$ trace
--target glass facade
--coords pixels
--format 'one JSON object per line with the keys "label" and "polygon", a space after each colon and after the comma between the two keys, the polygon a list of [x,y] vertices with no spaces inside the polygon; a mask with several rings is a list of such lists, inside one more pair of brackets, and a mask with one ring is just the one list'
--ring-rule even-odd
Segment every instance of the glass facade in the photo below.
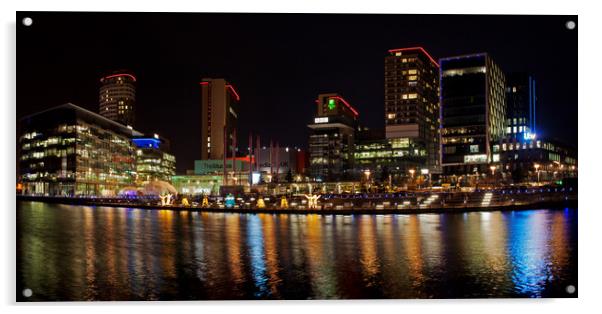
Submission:
{"label": "glass facade", "polygon": [[511,73],[507,76],[506,97],[507,104],[506,111],[506,124],[505,137],[521,140],[529,140],[534,138],[536,133],[535,114],[536,108],[535,81],[531,76],[525,73]]}
{"label": "glass facade", "polygon": [[393,139],[375,138],[362,138],[360,134],[357,137],[354,154],[355,166],[356,170],[355,177],[360,178],[363,173],[367,170],[374,174],[376,181],[387,181],[390,174],[392,182],[397,182],[408,175],[410,169],[420,170],[425,166],[428,155],[427,149],[422,143],[418,143],[406,138]]}
{"label": "glass facade", "polygon": [[309,147],[309,153],[310,175],[315,179],[319,181],[328,181],[343,180],[351,178],[353,170],[354,134],[357,121],[358,113],[350,104],[337,94],[320,94],[316,100],[317,108],[317,113],[313,123],[307,126],[312,130],[308,141]]}
{"label": "glass facade", "polygon": [[20,179],[23,185],[23,194],[53,196],[91,196],[108,197],[117,195],[120,189],[134,184],[135,162],[135,149],[130,140],[131,136],[137,132],[84,109],[71,104],[65,104],[27,117],[21,120],[21,136],[18,143],[21,147],[20,168]]}
{"label": "glass facade", "polygon": [[133,126],[135,121],[136,83],[136,78],[131,73],[121,73],[117,72],[100,79],[101,84],[99,92],[99,112],[102,116],[122,124]]}
{"label": "glass facade", "polygon": [[160,180],[159,181],[171,182],[172,178],[175,174],[176,168],[176,160],[174,156],[165,151],[169,149],[166,140],[158,138],[159,137],[139,138],[135,138],[132,140],[137,148],[136,153],[136,176],[138,185],[142,185],[152,181]]}
{"label": "glass facade", "polygon": [[503,137],[505,130],[505,77],[500,69],[486,53],[464,56],[447,58],[440,60],[441,70],[441,107],[442,127],[441,131],[442,163],[445,174],[460,174],[476,171],[485,171],[493,160],[491,145],[500,141]]}
{"label": "glass facade", "polygon": [[425,147],[427,151],[427,155],[422,166],[433,172],[441,172],[439,153],[440,147],[439,140],[440,111],[439,96],[439,66],[425,50],[419,47],[389,50],[389,55],[385,57],[385,114],[386,138],[406,138]]}

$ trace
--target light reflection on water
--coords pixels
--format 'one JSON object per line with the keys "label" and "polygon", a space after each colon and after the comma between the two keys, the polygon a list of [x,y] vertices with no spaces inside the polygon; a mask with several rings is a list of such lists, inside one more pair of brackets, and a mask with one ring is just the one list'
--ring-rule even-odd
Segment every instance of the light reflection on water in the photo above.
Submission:
{"label": "light reflection on water", "polygon": [[510,297],[568,297],[564,289],[569,284],[577,285],[577,210],[544,210],[450,214],[330,216],[311,215],[226,214],[58,205],[32,202],[18,202],[17,222],[17,292],[27,287],[33,290],[32,300],[150,300],[221,299],[395,298]]}

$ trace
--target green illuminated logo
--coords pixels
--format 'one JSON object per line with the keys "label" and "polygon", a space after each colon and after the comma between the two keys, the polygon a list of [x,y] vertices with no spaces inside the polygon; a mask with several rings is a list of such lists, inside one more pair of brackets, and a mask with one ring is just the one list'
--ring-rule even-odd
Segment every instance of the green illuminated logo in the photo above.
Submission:
{"label": "green illuminated logo", "polygon": [[334,99],[329,99],[328,106],[328,107],[330,110],[334,110],[336,106],[336,103]]}

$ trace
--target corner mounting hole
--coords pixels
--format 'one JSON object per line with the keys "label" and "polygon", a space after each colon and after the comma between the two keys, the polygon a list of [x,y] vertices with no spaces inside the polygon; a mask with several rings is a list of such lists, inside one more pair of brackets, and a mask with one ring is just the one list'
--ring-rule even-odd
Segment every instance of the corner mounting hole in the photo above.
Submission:
{"label": "corner mounting hole", "polygon": [[33,293],[31,289],[27,288],[22,291],[23,296],[28,298],[32,296]]}
{"label": "corner mounting hole", "polygon": [[566,291],[568,294],[572,294],[576,292],[576,287],[573,285],[569,285],[566,287]]}
{"label": "corner mounting hole", "polygon": [[32,18],[28,17],[26,17],[22,19],[22,21],[23,25],[27,26],[31,26],[33,23],[33,22]]}
{"label": "corner mounting hole", "polygon": [[576,23],[574,21],[570,20],[568,21],[567,21],[565,25],[568,30],[572,30],[575,29],[576,25]]}

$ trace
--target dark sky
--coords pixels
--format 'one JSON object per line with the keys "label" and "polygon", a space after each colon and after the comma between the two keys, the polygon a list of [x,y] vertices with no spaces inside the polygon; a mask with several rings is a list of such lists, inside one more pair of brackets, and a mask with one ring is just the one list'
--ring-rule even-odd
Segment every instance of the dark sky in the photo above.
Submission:
{"label": "dark sky", "polygon": [[[504,71],[525,71],[533,74],[538,82],[538,132],[540,136],[557,138],[568,143],[577,143],[577,30],[570,31],[564,26],[567,20],[577,21],[577,16],[473,16],[451,15],[282,14],[112,13],[67,13],[17,12],[17,118],[44,109],[69,102],[97,112],[99,77],[117,69],[128,68],[137,75],[137,129],[144,132],[156,132],[170,139],[179,174],[193,167],[193,160],[200,156],[200,80],[204,77],[225,78],[233,84],[240,95],[239,134],[241,145],[246,145],[249,131],[260,134],[266,142],[271,138],[283,145],[306,147],[308,125],[315,111],[314,98],[321,92],[339,92],[359,111],[362,124],[375,128],[384,126],[384,57],[389,49],[422,45],[434,58],[488,51]],[[20,22],[25,15],[33,18],[33,26],[25,27]]]}

